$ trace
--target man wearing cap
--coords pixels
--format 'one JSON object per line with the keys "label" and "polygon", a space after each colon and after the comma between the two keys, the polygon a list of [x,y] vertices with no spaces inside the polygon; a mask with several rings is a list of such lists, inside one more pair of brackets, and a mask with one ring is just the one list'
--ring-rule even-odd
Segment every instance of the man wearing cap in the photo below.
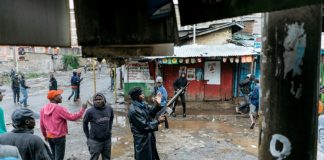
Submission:
{"label": "man wearing cap", "polygon": [[[90,160],[98,160],[101,154],[102,160],[110,160],[111,158],[111,132],[113,123],[114,115],[112,107],[108,104],[107,105],[106,99],[104,95],[100,93],[97,93],[93,98],[93,107],[87,110],[84,117],[83,124],[83,130],[87,138],[87,143],[91,156]],[[90,132],[89,129],[89,122],[90,124]]]}
{"label": "man wearing cap", "polygon": [[[173,84],[175,92],[175,94],[181,89],[185,87],[186,86],[188,82],[186,77],[186,73],[183,71],[182,71],[179,78],[176,79]],[[185,96],[185,92],[182,92],[180,95],[181,102],[183,107],[183,117],[186,117],[186,107]],[[174,117],[176,116],[175,111],[177,105],[178,99],[178,98],[174,101],[173,106],[173,111],[172,116]]]}
{"label": "man wearing cap", "polygon": [[47,104],[41,109],[40,114],[40,125],[42,133],[46,140],[48,141],[53,154],[52,160],[63,160],[64,158],[65,152],[66,136],[68,133],[67,120],[74,121],[75,121],[81,118],[87,107],[87,104],[82,104],[82,106],[79,112],[73,114],[68,112],[66,108],[58,104],[62,102],[62,98],[61,94],[63,93],[63,90],[50,90],[52,91],[48,91],[48,95],[47,97],[50,101],[51,102]]}
{"label": "man wearing cap", "polygon": [[3,145],[7,145],[16,146],[18,149],[23,160],[51,160],[50,156],[51,154],[49,149],[45,143],[43,142],[41,138],[33,134],[34,132],[33,130],[35,126],[35,119],[40,117],[32,111],[27,108],[19,108],[14,111],[11,118],[12,118],[13,127],[15,128],[13,131],[0,135],[0,144]]}
{"label": "man wearing cap", "polygon": [[158,130],[158,125],[165,121],[165,116],[159,116],[157,120],[155,118],[157,114],[161,109],[161,101],[162,95],[158,94],[154,100],[156,105],[150,108],[144,100],[145,99],[143,91],[140,87],[134,87],[129,92],[130,98],[131,96],[132,103],[129,109],[128,116],[130,124],[131,130],[134,140],[134,144],[135,160],[158,160],[159,158],[158,153],[156,147],[156,141],[154,132]]}
{"label": "man wearing cap", "polygon": [[[7,132],[5,123],[4,114],[2,107],[0,105],[0,134],[2,134],[6,132]],[[0,89],[0,102],[2,101],[4,94],[2,93],[6,91],[4,89]]]}
{"label": "man wearing cap", "polygon": [[[163,80],[161,76],[157,76],[156,81],[156,86],[154,88],[154,96],[158,96],[156,95],[161,94],[162,96],[161,100],[161,104],[160,105],[162,109],[161,110],[157,115],[163,115],[166,111],[166,107],[168,95],[166,90],[163,85]],[[165,128],[167,129],[169,128],[168,124],[167,117],[165,117]]]}
{"label": "man wearing cap", "polygon": [[240,90],[244,97],[244,104],[238,107],[236,107],[236,111],[237,113],[241,113],[245,108],[249,107],[250,101],[249,94],[253,91],[253,87],[254,83],[253,84],[254,79],[254,75],[250,74],[247,74],[246,78],[239,83]]}

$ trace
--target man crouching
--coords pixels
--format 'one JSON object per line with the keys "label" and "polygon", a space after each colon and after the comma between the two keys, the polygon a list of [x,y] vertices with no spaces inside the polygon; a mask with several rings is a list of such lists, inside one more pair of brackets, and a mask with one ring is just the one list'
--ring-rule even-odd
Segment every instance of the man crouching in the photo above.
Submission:
{"label": "man crouching", "polygon": [[161,109],[160,105],[161,103],[161,94],[158,94],[155,99],[155,103],[156,103],[154,107],[148,106],[144,99],[145,99],[143,91],[140,87],[135,87],[130,90],[129,94],[131,98],[132,103],[129,109],[128,116],[134,140],[134,144],[135,158],[137,160],[159,160],[158,153],[156,147],[156,141],[154,131],[158,131],[158,125],[166,120],[164,115],[159,116],[158,119],[153,119],[156,115]]}

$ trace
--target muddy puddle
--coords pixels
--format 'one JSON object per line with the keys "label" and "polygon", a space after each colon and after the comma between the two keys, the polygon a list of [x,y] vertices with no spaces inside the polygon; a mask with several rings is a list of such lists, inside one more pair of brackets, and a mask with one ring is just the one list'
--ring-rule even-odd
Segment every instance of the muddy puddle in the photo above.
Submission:
{"label": "muddy puddle", "polygon": [[212,139],[218,142],[222,141],[226,141],[232,143],[236,145],[241,149],[251,154],[256,155],[258,154],[258,136],[257,138],[258,133],[257,129],[251,130],[247,129],[247,125],[239,125],[242,123],[245,123],[240,121],[249,121],[245,118],[242,118],[238,120],[233,120],[236,125],[235,126],[230,122],[223,122],[218,120],[214,120],[214,122],[205,120],[170,120],[169,123],[171,129],[178,129],[186,131],[195,134],[207,135],[211,133],[216,134]]}

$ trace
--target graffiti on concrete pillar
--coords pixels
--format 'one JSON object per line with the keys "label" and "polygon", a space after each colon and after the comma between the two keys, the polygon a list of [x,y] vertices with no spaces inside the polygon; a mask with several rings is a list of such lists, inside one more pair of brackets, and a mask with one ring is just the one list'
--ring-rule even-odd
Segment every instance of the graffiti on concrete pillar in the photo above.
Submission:
{"label": "graffiti on concrete pillar", "polygon": [[[280,134],[274,134],[270,142],[270,152],[272,156],[276,158],[276,160],[282,160],[288,157],[291,153],[291,144],[288,138]],[[281,146],[278,150],[277,146],[280,142],[282,147]]]}
{"label": "graffiti on concrete pillar", "polygon": [[306,43],[306,38],[307,36],[304,30],[304,23],[298,24],[296,21],[296,23],[288,25],[286,25],[287,36],[286,37],[283,44],[285,49],[285,51],[283,54],[284,61],[285,65],[284,70],[284,78],[286,78],[288,72],[292,71],[292,76],[301,75],[302,73],[301,67],[303,64],[303,58],[305,53]]}
{"label": "graffiti on concrete pillar", "polygon": [[[285,49],[284,54],[283,52],[284,66],[284,79],[286,79],[288,73],[291,73],[291,77],[300,76],[302,75],[302,71],[301,67],[303,64],[303,60],[305,53],[306,43],[306,39],[307,35],[305,32],[304,27],[304,23],[300,23],[296,22],[292,24],[286,24],[285,30],[287,34],[284,40],[283,45]],[[299,99],[302,95],[302,91],[303,91],[301,83],[294,83],[294,81],[291,82],[291,86],[290,93],[297,99]]]}

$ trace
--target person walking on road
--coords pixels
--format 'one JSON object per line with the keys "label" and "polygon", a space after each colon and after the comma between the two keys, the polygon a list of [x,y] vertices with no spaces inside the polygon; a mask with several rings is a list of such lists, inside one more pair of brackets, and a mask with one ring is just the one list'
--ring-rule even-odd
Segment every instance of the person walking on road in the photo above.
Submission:
{"label": "person walking on road", "polygon": [[115,72],[113,68],[112,69],[111,67],[110,72],[111,86],[110,87],[111,91],[114,91],[114,86],[115,76],[116,76]]}
{"label": "person walking on road", "polygon": [[81,80],[82,82],[83,78],[81,78],[81,72],[78,72],[77,75],[78,78],[77,83],[77,89],[76,93],[77,93],[76,99],[79,100],[80,100],[80,90]]}
{"label": "person walking on road", "polygon": [[[166,112],[166,107],[168,95],[166,90],[163,85],[163,78],[161,76],[157,76],[156,81],[156,86],[154,88],[154,96],[158,96],[156,95],[161,94],[162,96],[161,100],[161,104],[160,105],[162,109],[161,110],[157,115],[160,116],[165,114]],[[168,129],[169,127],[167,119],[167,117],[165,117],[165,128]]]}
{"label": "person walking on road", "polygon": [[249,94],[250,102],[250,106],[249,104],[250,110],[250,111],[249,115],[251,120],[251,124],[250,129],[253,129],[255,125],[257,117],[258,117],[259,105],[259,92],[260,88],[259,81],[258,79],[254,79],[255,87],[254,85],[253,91]]}
{"label": "person walking on road", "polygon": [[[0,134],[2,134],[6,132],[7,132],[5,123],[4,114],[2,107],[0,105]],[[6,91],[2,89],[0,89],[0,102],[1,102],[4,96],[4,94],[2,94]]]}
{"label": "person walking on road", "polygon": [[79,112],[73,114],[68,112],[66,108],[58,104],[62,102],[62,96],[63,90],[52,90],[48,92],[47,98],[51,101],[43,107],[40,112],[40,125],[41,131],[45,139],[49,144],[53,154],[52,159],[55,160],[63,160],[64,158],[65,152],[66,136],[68,133],[67,120],[71,121],[75,121],[81,118],[87,107],[87,104],[83,104]]}
{"label": "person walking on road", "polygon": [[14,129],[10,132],[0,135],[0,144],[3,145],[7,145],[16,146],[18,149],[23,160],[51,160],[51,153],[48,147],[43,141],[41,138],[35,135],[34,136],[35,120],[39,118],[39,115],[27,108],[19,108],[14,111],[11,116]]}
{"label": "person walking on road", "polygon": [[159,160],[159,157],[156,146],[156,140],[154,132],[158,130],[159,124],[165,122],[165,116],[159,116],[158,119],[155,118],[157,114],[161,109],[161,99],[163,95],[159,94],[155,97],[154,101],[156,105],[154,107],[150,107],[146,104],[144,95],[143,90],[139,87],[134,87],[129,92],[132,102],[129,109],[128,114],[131,130],[134,140],[134,144],[135,160]]}
{"label": "person walking on road", "polygon": [[239,83],[240,90],[244,97],[244,104],[240,105],[241,106],[236,107],[236,112],[241,114],[244,109],[249,107],[250,101],[249,94],[253,91],[254,81],[253,83],[254,79],[254,75],[250,74],[247,74],[246,78]]}
{"label": "person walking on road", "polygon": [[15,74],[12,78],[12,85],[11,85],[13,92],[13,96],[14,102],[16,105],[16,102],[19,103],[20,93],[20,89],[19,78],[17,74]]}
{"label": "person walking on road", "polygon": [[[112,107],[108,104],[107,105],[106,99],[104,95],[100,93],[97,93],[93,98],[93,107],[87,110],[84,117],[83,122],[83,130],[85,134],[87,139],[87,143],[91,156],[90,160],[98,160],[101,154],[102,160],[110,160],[111,158],[111,132],[113,123],[114,115]],[[90,124],[90,132],[89,129],[89,122]]]}
{"label": "person walking on road", "polygon": [[[182,71],[179,78],[178,78],[174,81],[173,85],[175,92],[175,94],[181,89],[185,87],[186,86],[188,82],[186,77],[186,73],[183,71]],[[186,108],[185,95],[185,91],[183,91],[180,95],[181,102],[183,107],[183,117],[186,117]],[[172,116],[175,117],[176,117],[176,116],[175,112],[178,100],[178,97],[174,102],[172,107],[173,111]]]}
{"label": "person walking on road", "polygon": [[23,100],[22,98],[19,102],[19,104],[24,106],[25,107],[30,106],[27,104],[28,96],[28,90],[30,87],[26,85],[25,75],[24,77],[24,75],[21,75],[20,84],[20,90],[23,96]]}
{"label": "person walking on road", "polygon": [[73,95],[74,97],[74,102],[78,101],[77,100],[77,95],[79,79],[76,71],[73,71],[73,76],[71,78],[71,86],[72,92],[70,96],[68,98],[69,101],[72,97]]}
{"label": "person walking on road", "polygon": [[55,78],[53,73],[50,74],[50,79],[49,84],[50,82],[49,86],[49,90],[57,90],[57,82],[56,78]]}

